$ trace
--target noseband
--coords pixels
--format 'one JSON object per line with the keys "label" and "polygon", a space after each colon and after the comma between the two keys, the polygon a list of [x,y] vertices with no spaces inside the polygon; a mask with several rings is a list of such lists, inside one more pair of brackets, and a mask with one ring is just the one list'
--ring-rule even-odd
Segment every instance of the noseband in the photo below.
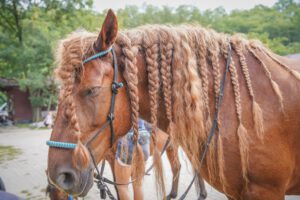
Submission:
{"label": "noseband", "polygon": [[[115,133],[113,125],[113,123],[115,116],[114,117],[115,103],[116,96],[118,93],[118,89],[123,87],[123,83],[122,82],[118,82],[118,67],[116,54],[113,45],[106,50],[100,52],[84,60],[83,63],[84,64],[91,61],[101,57],[104,56],[110,52],[112,52],[113,57],[113,61],[114,75],[112,85],[111,84],[112,93],[110,109],[106,122],[101,126],[98,130],[85,144],[91,156],[93,163],[98,175],[98,177],[102,177],[103,171],[104,170],[101,170],[101,174],[99,171],[93,155],[89,147],[90,143],[95,139],[109,126],[110,126],[111,131],[110,144],[110,148],[111,146],[112,148],[115,137]],[[50,140],[45,143],[50,147],[65,149],[75,149],[77,145],[76,143],[53,141]],[[103,179],[99,179],[96,181],[99,189],[100,189],[100,193],[101,197],[104,197],[106,192],[110,198],[111,199],[115,199],[112,195],[108,188],[102,180]]]}

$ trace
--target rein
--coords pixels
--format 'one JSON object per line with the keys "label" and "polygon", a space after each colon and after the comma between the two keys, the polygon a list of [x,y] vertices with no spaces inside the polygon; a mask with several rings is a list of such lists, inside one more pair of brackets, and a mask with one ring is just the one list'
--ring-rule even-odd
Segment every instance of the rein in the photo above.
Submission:
{"label": "rein", "polygon": [[[218,126],[218,119],[220,107],[223,99],[225,86],[226,77],[228,72],[232,57],[232,50],[230,42],[229,41],[228,50],[228,55],[225,69],[221,83],[220,88],[219,96],[217,100],[217,105],[216,109],[212,126],[208,135],[208,136],[203,153],[202,154],[200,162],[200,170],[209,147],[211,141]],[[184,200],[189,191],[193,184],[195,180],[198,175],[196,172],[191,182],[184,193],[182,195],[178,200]]]}

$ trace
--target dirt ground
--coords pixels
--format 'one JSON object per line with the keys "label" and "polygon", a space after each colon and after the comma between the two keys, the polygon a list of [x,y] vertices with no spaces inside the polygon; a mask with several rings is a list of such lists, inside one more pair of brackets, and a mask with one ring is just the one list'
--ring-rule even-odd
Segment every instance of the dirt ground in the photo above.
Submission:
{"label": "dirt ground", "polygon": [[[3,180],[6,186],[7,191],[15,194],[26,199],[39,200],[48,199],[45,194],[45,188],[47,184],[45,173],[47,162],[47,156],[48,148],[45,143],[50,138],[50,130],[36,130],[24,128],[0,128],[0,176]],[[179,188],[179,194],[182,194],[192,179],[192,170],[181,151],[180,154],[182,166],[181,170]],[[155,188],[153,175],[151,176],[146,176],[144,183],[145,200],[152,200],[157,199]],[[165,155],[164,154],[163,159],[165,171],[166,185],[167,191],[170,191],[172,174],[169,164]],[[215,190],[209,185],[207,183],[208,200],[226,200],[225,196]],[[99,193],[95,185],[84,200],[99,199]],[[186,198],[187,199],[196,199],[196,192],[194,186]],[[106,177],[111,178],[111,173],[109,167],[106,167],[105,174]],[[300,196],[291,196],[286,198],[286,200],[300,200]],[[151,158],[147,163],[147,165],[151,165]],[[109,186],[113,192],[114,191],[113,187]]]}

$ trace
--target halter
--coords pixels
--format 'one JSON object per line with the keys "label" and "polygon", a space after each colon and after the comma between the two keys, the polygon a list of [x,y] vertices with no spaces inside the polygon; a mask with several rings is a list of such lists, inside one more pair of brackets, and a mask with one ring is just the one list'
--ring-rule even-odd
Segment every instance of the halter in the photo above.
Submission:
{"label": "halter", "polygon": [[[89,57],[83,61],[83,64],[104,56],[110,52],[112,52],[113,57],[113,61],[114,75],[112,85],[111,87],[112,91],[110,110],[106,121],[91,138],[87,141],[85,145],[87,148],[91,156],[92,160],[97,172],[99,177],[102,177],[103,171],[102,169],[100,174],[96,163],[93,155],[89,147],[90,143],[100,135],[108,126],[109,125],[111,130],[110,147],[112,147],[114,141],[115,135],[114,126],[113,128],[113,123],[115,116],[114,117],[115,103],[116,96],[118,93],[118,89],[123,87],[123,83],[122,82],[118,82],[118,67],[117,60],[114,48],[113,45],[106,50],[100,52],[94,55]],[[65,149],[75,149],[77,145],[76,143],[53,141],[50,140],[45,143],[50,147]],[[100,195],[103,197],[107,192],[108,196],[112,199],[115,199],[102,179],[97,179],[97,185],[100,190]],[[73,196],[69,196],[70,198]]]}
{"label": "halter", "polygon": [[[104,56],[110,52],[112,52],[113,58],[114,72],[114,76],[111,88],[112,88],[112,93],[110,111],[107,117],[107,120],[96,133],[96,134],[89,139],[85,145],[87,148],[91,142],[96,138],[97,138],[100,133],[110,124],[111,132],[110,146],[112,147],[114,140],[115,136],[114,127],[113,129],[114,111],[116,94],[118,93],[118,89],[124,86],[122,82],[118,82],[118,67],[116,55],[113,46],[112,46],[105,50],[100,52],[94,55],[89,57],[83,61],[83,64]],[[77,145],[76,143],[53,141],[50,140],[45,143],[50,147],[52,147],[66,149],[75,149]]]}

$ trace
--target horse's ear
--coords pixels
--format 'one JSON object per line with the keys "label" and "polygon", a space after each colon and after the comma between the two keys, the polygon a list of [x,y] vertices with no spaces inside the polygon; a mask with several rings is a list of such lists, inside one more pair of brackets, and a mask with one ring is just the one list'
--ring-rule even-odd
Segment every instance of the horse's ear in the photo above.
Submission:
{"label": "horse's ear", "polygon": [[118,30],[118,25],[117,18],[113,11],[110,9],[109,9],[105,19],[102,26],[101,30],[97,39],[95,43],[94,44],[94,49],[98,52],[108,49],[115,41],[117,36]]}

